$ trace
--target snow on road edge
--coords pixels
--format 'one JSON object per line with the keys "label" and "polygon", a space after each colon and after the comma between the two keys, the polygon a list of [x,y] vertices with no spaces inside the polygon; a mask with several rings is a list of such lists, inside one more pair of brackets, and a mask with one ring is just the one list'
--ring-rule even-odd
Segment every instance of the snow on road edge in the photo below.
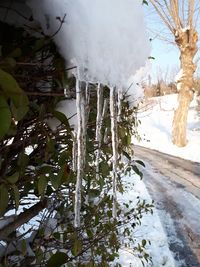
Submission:
{"label": "snow on road edge", "polygon": [[[154,207],[153,211],[153,215],[149,214],[144,215],[141,222],[141,226],[137,226],[134,230],[134,238],[136,238],[136,242],[139,242],[143,239],[150,240],[152,244],[147,246],[147,253],[149,253],[152,258],[152,262],[146,263],[144,267],[151,267],[149,266],[158,267],[162,266],[169,267],[175,267],[175,263],[171,252],[170,252],[166,235],[162,226],[156,209]],[[122,194],[118,193],[118,199],[120,203],[129,203],[130,199],[132,202],[131,204],[133,208],[138,200],[138,195],[141,200],[145,200],[151,204],[152,200],[143,181],[138,176],[134,174],[134,175],[124,177],[124,183],[126,187],[126,191]],[[128,266],[141,267],[143,266],[140,260],[133,255],[131,251],[121,248],[119,252],[119,260],[114,262],[118,262],[124,267]]]}

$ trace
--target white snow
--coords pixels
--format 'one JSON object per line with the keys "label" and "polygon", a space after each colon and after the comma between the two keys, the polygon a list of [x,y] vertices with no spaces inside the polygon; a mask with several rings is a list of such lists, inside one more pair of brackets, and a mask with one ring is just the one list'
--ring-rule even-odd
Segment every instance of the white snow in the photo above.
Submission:
{"label": "white snow", "polygon": [[148,78],[147,78],[149,74],[151,71],[151,63],[148,61],[147,61],[144,66],[138,69],[135,74],[130,77],[127,84],[127,90],[128,100],[131,106],[136,106],[140,103],[144,96],[144,93],[143,84],[146,84]]}
{"label": "white snow", "polygon": [[134,144],[138,144],[142,146],[158,150],[159,151],[176,156],[190,160],[200,162],[200,118],[198,109],[197,98],[191,103],[188,116],[188,123],[187,138],[188,142],[186,147],[180,148],[172,144],[171,139],[171,130],[174,110],[177,105],[177,95],[175,94],[173,95],[168,95],[163,97],[151,98],[141,106],[138,114],[138,118],[141,122],[138,128],[139,133],[141,137],[141,141],[133,140]]}
{"label": "white snow", "polygon": [[177,82],[182,78],[183,74],[183,70],[182,67],[175,77],[175,82]]}
{"label": "white snow", "polygon": [[181,80],[183,79],[184,73],[182,67],[176,76],[175,75],[175,80],[177,88],[178,93],[181,89]]}
{"label": "white snow", "polygon": [[[78,127],[77,122],[77,115],[76,104],[76,100],[74,99],[65,99],[67,100],[60,101],[57,106],[56,109],[58,111],[62,113],[66,116],[71,127],[76,131]],[[52,130],[54,131],[60,125],[60,121],[59,120],[55,118],[52,118],[47,120],[47,123]]]}
{"label": "white snow", "polygon": [[[147,245],[146,250],[148,254],[152,257],[152,262],[146,263],[145,261],[145,267],[149,266],[156,267],[162,266],[169,267],[173,267],[175,266],[173,258],[171,253],[168,247],[168,243],[166,235],[164,231],[157,213],[156,209],[154,207],[153,211],[153,215],[149,213],[144,215],[141,221],[141,225],[137,226],[134,230],[134,238],[136,238],[136,243],[140,242],[144,239],[151,241],[151,245]],[[141,200],[146,200],[147,203],[151,203],[152,201],[150,196],[143,181],[138,176],[133,174],[129,178],[128,176],[124,177],[124,183],[126,186],[126,191],[123,195],[118,192],[118,201],[122,204],[131,202],[130,207],[136,207],[137,197],[139,196]],[[136,257],[131,249],[125,248],[122,247],[119,252],[120,256],[118,262],[120,262],[123,267],[129,266],[136,267],[142,267],[141,261]],[[131,224],[130,227],[131,230]]]}
{"label": "white snow", "polygon": [[27,4],[32,8],[34,16],[41,24],[46,33],[52,35],[57,31],[60,25],[60,21],[58,18],[62,19],[66,13],[65,21],[58,33],[54,37],[55,41],[68,64],[78,66],[80,74],[80,80],[95,83],[99,82],[106,85],[120,88],[127,87],[127,82],[130,76],[135,74],[138,69],[144,65],[150,53],[150,47],[146,33],[146,28],[144,22],[142,4],[140,0],[61,0],[28,0]]}

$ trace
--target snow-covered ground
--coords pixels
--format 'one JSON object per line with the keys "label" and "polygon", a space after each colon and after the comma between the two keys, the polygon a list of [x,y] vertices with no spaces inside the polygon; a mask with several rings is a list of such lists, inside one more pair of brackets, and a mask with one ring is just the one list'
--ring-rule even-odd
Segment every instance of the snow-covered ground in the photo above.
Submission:
{"label": "snow-covered ground", "polygon": [[198,104],[196,99],[191,103],[188,118],[188,128],[187,133],[188,143],[186,147],[180,148],[172,144],[171,139],[171,132],[173,117],[174,110],[177,106],[177,95],[173,94],[162,97],[152,98],[145,102],[139,109],[138,118],[141,122],[138,128],[138,131],[141,137],[141,141],[133,140],[134,144],[138,144],[142,146],[150,148],[176,156],[198,162],[200,162],[200,104],[198,110]]}
{"label": "snow-covered ground", "polygon": [[[154,207],[153,211],[153,215],[149,213],[148,214],[144,214],[141,221],[141,225],[137,226],[134,230],[134,238],[136,239],[136,243],[142,241],[143,239],[150,240],[151,244],[146,246],[146,250],[152,259],[152,261],[147,263],[142,264],[139,258],[135,257],[132,250],[124,247],[121,248],[119,252],[120,258],[115,262],[120,262],[123,267],[141,267],[145,266],[152,267],[158,267],[162,266],[169,267],[174,267],[175,265],[174,260],[168,246],[167,238],[160,221],[156,210]],[[147,203],[151,203],[152,200],[142,180],[136,175],[132,175],[129,177],[124,177],[124,184],[126,184],[126,191],[123,195],[118,193],[118,199],[120,203],[129,203],[129,201],[133,201],[131,204],[133,208],[135,206],[139,196],[141,200],[145,200]],[[130,227],[131,230],[131,224]]]}
{"label": "snow-covered ground", "polygon": [[[138,118],[141,122],[138,128],[138,131],[141,137],[141,142],[133,138],[133,143],[142,146],[150,148],[176,156],[194,161],[200,162],[200,110],[198,110],[198,104],[196,98],[191,104],[188,117],[188,143],[186,147],[182,148],[178,148],[171,143],[171,129],[174,110],[177,106],[177,94],[162,97],[152,98],[142,104],[139,110]],[[147,247],[147,253],[149,253],[152,258],[152,262],[145,265],[157,267],[164,266],[172,267],[176,265],[171,252],[170,252],[167,239],[156,210],[155,207],[153,215],[149,214],[145,215],[142,219],[142,224],[136,230],[135,236],[139,242],[143,238],[151,240],[151,245]],[[127,202],[134,199],[138,196],[150,202],[151,198],[143,182],[135,174],[132,178],[125,177],[126,184],[130,184],[134,180],[134,186],[129,186],[127,191],[124,195],[119,197],[124,201],[127,200]],[[131,266],[138,267],[142,266],[141,262],[130,253],[122,248],[120,251],[120,256],[119,260],[122,266]]]}

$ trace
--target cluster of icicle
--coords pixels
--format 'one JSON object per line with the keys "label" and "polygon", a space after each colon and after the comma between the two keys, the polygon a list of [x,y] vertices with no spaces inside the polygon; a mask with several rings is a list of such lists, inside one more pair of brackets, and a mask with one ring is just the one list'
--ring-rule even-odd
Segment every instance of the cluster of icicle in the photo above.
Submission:
{"label": "cluster of icicle", "polygon": [[[117,128],[117,124],[120,118],[121,112],[121,92],[112,87],[110,89],[110,98],[108,102],[109,99],[103,97],[103,87],[99,83],[97,87],[97,104],[96,127],[96,135],[95,139],[97,146],[95,153],[95,157],[96,177],[97,181],[100,178],[99,173],[99,168],[101,153],[101,147],[103,138],[102,133],[102,128],[103,122],[106,112],[109,107],[110,110],[111,127],[112,145],[112,183],[113,205],[112,214],[113,218],[117,218],[117,173],[118,151],[118,143]],[[75,193],[75,201],[74,210],[75,214],[74,225],[76,227],[80,227],[81,223],[81,194],[82,182],[84,174],[84,170],[86,151],[86,133],[89,110],[89,98],[90,94],[88,84],[86,83],[86,88],[83,88],[77,74],[76,81],[76,97],[77,119],[78,125],[77,132],[74,136],[73,159],[73,167],[77,174],[76,186]],[[108,107],[108,103],[110,104]]]}
{"label": "cluster of icicle", "polygon": [[[88,82],[93,84],[100,83],[110,88],[110,110],[111,120],[113,157],[112,161],[113,167],[113,217],[116,217],[116,185],[117,161],[118,157],[117,152],[117,123],[120,113],[120,101],[115,99],[120,99],[120,92],[118,98],[116,88],[127,88],[127,83],[131,76],[135,74],[138,69],[144,65],[150,53],[150,48],[146,33],[142,5],[142,0],[54,0],[27,0],[27,4],[32,10],[34,19],[39,22],[42,27],[45,34],[53,37],[61,55],[65,58],[67,67],[77,66],[79,74],[72,73],[77,77],[76,94],[78,125],[78,129],[74,135],[74,162],[73,167],[77,174],[75,205],[75,226],[80,226],[81,188],[84,167],[85,153],[85,141],[87,118],[88,112],[85,111],[87,105],[88,97],[87,90],[81,90],[80,81]],[[102,98],[102,94],[100,84],[98,88],[97,113],[96,142],[98,145],[96,152],[96,174],[98,179],[99,173],[99,160],[101,156],[101,152],[100,148],[102,139],[101,135],[102,117],[105,110],[108,104]],[[77,158],[75,155],[78,150]],[[133,91],[135,95],[135,87]]]}

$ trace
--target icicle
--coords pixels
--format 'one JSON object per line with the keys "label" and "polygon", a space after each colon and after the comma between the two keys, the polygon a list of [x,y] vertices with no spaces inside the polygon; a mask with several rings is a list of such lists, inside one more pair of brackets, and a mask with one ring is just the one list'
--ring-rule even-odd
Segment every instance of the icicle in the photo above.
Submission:
{"label": "icicle", "polygon": [[96,136],[95,140],[97,144],[96,159],[95,166],[96,164],[96,178],[98,181],[99,177],[99,165],[100,155],[101,137],[101,126],[102,114],[103,96],[103,90],[100,85],[100,83],[99,82],[97,89],[97,108],[96,125]]}
{"label": "icicle", "polygon": [[86,102],[86,104],[89,108],[90,95],[90,91],[89,86],[87,81],[86,83],[85,96]]}
{"label": "icicle", "polygon": [[[102,130],[103,122],[108,106],[108,99],[105,99],[104,101],[102,114],[101,117],[99,129],[99,148],[97,152],[99,153],[96,156],[96,173],[98,174],[99,172],[99,162],[101,154],[101,150],[100,150],[102,142]],[[107,130],[108,130],[106,127],[105,131],[104,140],[106,144],[107,141]],[[97,178],[100,176],[98,175],[96,177]]]}
{"label": "icicle", "polygon": [[77,159],[77,178],[76,182],[75,199],[75,208],[74,206],[75,215],[74,226],[76,227],[80,227],[80,219],[81,199],[81,189],[82,185],[83,167],[83,163],[85,155],[84,154],[84,142],[83,123],[82,104],[82,94],[79,79],[79,75],[77,75],[76,80],[76,97],[77,117],[78,122],[77,139],[77,148],[78,152]]}
{"label": "icicle", "polygon": [[[108,106],[108,99],[104,99],[103,109],[100,123],[100,129],[102,129],[103,122]],[[102,140],[102,136],[100,131],[100,143]]]}
{"label": "icicle", "polygon": [[77,136],[76,132],[74,132],[72,138],[73,138],[73,142],[72,155],[72,168],[75,173],[77,170]]}
{"label": "icicle", "polygon": [[87,125],[86,120],[87,120],[86,109],[86,97],[84,89],[86,88],[83,89],[81,85],[80,87],[79,85],[81,93],[80,94],[81,98],[80,103],[81,101],[81,111],[82,123],[81,128],[82,126],[82,148],[83,152],[82,150],[83,159],[82,157],[83,163],[83,167],[84,169],[85,161],[86,145],[85,141],[86,137],[86,123]]}
{"label": "icicle", "polygon": [[[84,173],[85,160],[86,150],[86,133],[87,123],[89,111],[89,90],[87,82],[86,85],[86,90],[83,91],[79,80],[79,75],[77,75],[76,80],[76,97],[77,117],[78,123],[77,138],[76,149],[77,147],[78,154],[76,158],[77,164],[76,162],[77,181],[76,179],[75,201],[75,205],[74,209],[75,213],[75,219],[74,223],[75,227],[80,227],[80,220],[81,198],[81,193],[82,181]],[[74,156],[74,161],[75,159],[75,154]]]}
{"label": "icicle", "polygon": [[122,102],[123,94],[121,88],[119,91],[118,89],[118,115],[117,117],[118,123],[121,119],[122,106]]}
{"label": "icicle", "polygon": [[113,196],[113,208],[112,212],[113,218],[116,218],[117,216],[117,211],[116,207],[117,203],[117,167],[118,153],[117,149],[118,145],[117,135],[117,118],[116,107],[115,94],[115,90],[114,88],[110,88],[110,107],[111,125],[112,144],[112,150],[113,154],[112,161],[112,178]]}
{"label": "icicle", "polygon": [[86,143],[87,125],[89,117],[90,109],[90,91],[88,83],[85,83],[85,89],[82,93],[81,104],[81,111],[82,119],[83,137],[83,156],[84,154],[83,163],[83,167],[85,166],[85,162],[86,148]]}
{"label": "icicle", "polygon": [[105,131],[103,141],[106,145],[108,141],[108,128],[106,128]]}
{"label": "icicle", "polygon": [[[90,107],[90,90],[89,85],[86,81],[85,88],[85,93],[84,97],[85,95],[84,110],[83,109],[84,118],[83,128],[84,134],[84,155],[86,155],[86,143],[87,125],[89,117]],[[88,193],[85,197],[85,204],[88,205],[89,205],[89,197]],[[85,166],[85,159],[84,161],[84,168]]]}

